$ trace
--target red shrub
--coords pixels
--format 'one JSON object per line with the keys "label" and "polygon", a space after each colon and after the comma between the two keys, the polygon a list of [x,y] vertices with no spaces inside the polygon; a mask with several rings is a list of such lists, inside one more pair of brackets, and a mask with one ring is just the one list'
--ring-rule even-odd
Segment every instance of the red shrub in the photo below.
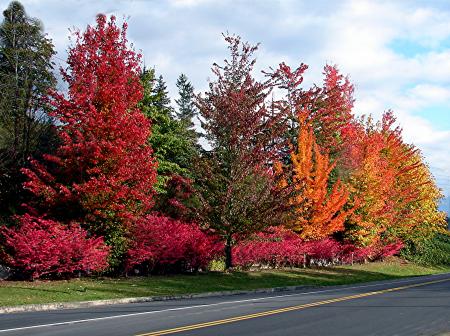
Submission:
{"label": "red shrub", "polygon": [[104,270],[107,266],[107,260],[109,249],[104,243],[102,238],[88,238],[86,231],[81,228],[78,224],[63,225],[55,221],[37,218],[27,215],[25,215],[20,218],[21,223],[20,227],[10,229],[4,228],[2,233],[5,240],[5,247],[11,251],[9,262],[10,265],[26,273],[30,274],[32,278],[37,278],[47,274],[58,275],[64,274],[66,275],[71,274],[75,271],[99,271]]}
{"label": "red shrub", "polygon": [[300,266],[303,262],[305,250],[301,240],[298,235],[289,230],[279,227],[270,227],[264,232],[258,233],[250,240],[245,241],[235,247],[233,251],[233,258],[235,265],[240,266],[248,267],[256,264],[265,265],[273,267],[288,266]]}
{"label": "red shrub", "polygon": [[344,263],[372,261],[397,254],[403,246],[402,242],[398,242],[386,245],[376,245],[358,248],[352,244],[346,243],[341,243],[333,239],[329,238],[313,241],[303,241],[298,235],[291,231],[280,227],[272,227],[264,232],[256,234],[250,239],[241,243],[235,247],[233,254],[233,258],[236,265],[245,267],[249,267],[253,265],[262,265],[271,267],[302,266],[306,255],[308,264],[313,263],[319,265],[324,265],[332,263]]}
{"label": "red shrub", "polygon": [[376,258],[379,259],[395,255],[399,253],[400,251],[404,246],[403,242],[399,241],[397,241],[397,242],[382,246],[379,246],[377,250]]}
{"label": "red shrub", "polygon": [[200,229],[196,224],[187,223],[160,215],[154,214],[146,217],[137,224],[133,230],[131,247],[128,252],[127,267],[129,269],[134,266],[147,262],[152,267],[157,266],[168,267],[176,265],[181,266],[184,270],[195,269],[206,267],[209,263],[219,252],[222,247],[218,243],[217,238],[207,234]]}
{"label": "red shrub", "polygon": [[305,250],[309,257],[318,260],[326,261],[330,262],[339,257],[342,252],[343,245],[335,240],[328,238],[316,241],[311,241],[303,242]]}

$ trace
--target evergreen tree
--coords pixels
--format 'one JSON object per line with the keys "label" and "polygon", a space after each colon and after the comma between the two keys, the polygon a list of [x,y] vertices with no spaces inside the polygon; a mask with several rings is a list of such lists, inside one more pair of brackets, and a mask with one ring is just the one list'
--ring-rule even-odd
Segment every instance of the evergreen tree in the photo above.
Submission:
{"label": "evergreen tree", "polygon": [[196,150],[186,133],[185,127],[183,122],[174,118],[174,113],[173,109],[170,105],[170,99],[168,95],[167,88],[162,76],[156,78],[154,69],[144,69],[141,74],[141,81],[144,88],[144,96],[140,103],[140,107],[144,114],[151,120],[152,126],[152,133],[148,141],[154,149],[156,158],[158,162],[158,180],[155,188],[159,194],[165,194],[167,181],[174,175],[179,175],[185,177],[191,177],[190,166]]}
{"label": "evergreen tree", "polygon": [[159,109],[164,109],[172,115],[174,111],[172,107],[171,106],[171,101],[168,93],[167,86],[164,80],[162,75],[160,75],[156,81],[154,92],[155,92],[155,106]]}
{"label": "evergreen tree", "polygon": [[194,101],[193,102],[194,94],[194,88],[188,79],[186,75],[181,74],[177,80],[176,86],[177,86],[179,93],[180,98],[175,100],[178,106],[177,116],[181,120],[188,120],[191,122],[197,113]]}
{"label": "evergreen tree", "polygon": [[0,213],[7,217],[16,211],[17,205],[23,202],[22,187],[23,177],[19,170],[27,164],[29,156],[35,155],[54,139],[54,133],[51,129],[51,122],[46,113],[47,109],[45,102],[49,90],[55,86],[56,81],[52,71],[54,65],[51,59],[55,53],[51,40],[47,38],[43,32],[43,27],[39,20],[28,17],[21,2],[13,1],[3,13],[4,19],[0,26],[0,152]]}
{"label": "evergreen tree", "polygon": [[186,135],[190,140],[194,146],[200,149],[198,142],[199,136],[200,134],[195,130],[194,119],[198,114],[198,111],[195,104],[194,99],[194,88],[188,79],[186,75],[181,74],[177,80],[176,86],[177,86],[179,94],[179,99],[174,100],[178,104],[177,118],[182,122],[185,129]]}

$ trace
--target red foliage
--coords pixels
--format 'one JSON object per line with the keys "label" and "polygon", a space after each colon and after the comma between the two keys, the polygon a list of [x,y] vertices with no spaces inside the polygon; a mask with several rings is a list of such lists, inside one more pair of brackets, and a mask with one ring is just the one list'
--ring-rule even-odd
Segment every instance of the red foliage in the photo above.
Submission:
{"label": "red foliage", "polygon": [[343,245],[342,251],[340,257],[343,263],[358,262],[373,261],[385,258],[390,256],[397,255],[404,246],[403,242],[399,241],[387,244],[378,243],[371,246],[361,247],[357,247],[351,244]]}
{"label": "red foliage", "polygon": [[131,246],[128,252],[127,269],[145,262],[152,267],[157,265],[162,266],[172,266],[181,263],[183,270],[197,269],[206,267],[213,258],[218,254],[222,247],[218,242],[217,237],[209,235],[204,232],[194,223],[187,223],[160,215],[153,214],[147,216],[138,222],[133,229]]}
{"label": "red foliage", "polygon": [[296,121],[299,117],[301,127],[303,122],[312,126],[319,146],[326,150],[333,156],[339,151],[342,144],[341,132],[350,122],[353,119],[352,110],[354,102],[353,96],[354,88],[348,78],[339,73],[337,66],[326,65],[324,68],[324,81],[322,87],[314,87],[308,90],[303,90],[300,86],[303,81],[303,76],[308,66],[302,63],[297,69],[293,70],[286,63],[281,63],[276,71],[270,75],[274,78],[280,88],[287,90],[287,103],[291,111],[292,118]]}
{"label": "red foliage", "polygon": [[104,270],[107,266],[107,257],[110,249],[104,243],[102,237],[94,238],[88,238],[87,232],[76,224],[64,225],[54,221],[40,218],[36,218],[29,215],[24,215],[21,219],[21,226],[18,228],[4,228],[2,233],[5,239],[5,247],[11,251],[12,256],[9,261],[10,265],[17,268],[25,273],[31,273],[31,278],[37,278],[47,274],[54,275],[69,275],[76,271],[99,271]]}
{"label": "red foliage", "polygon": [[[30,206],[36,208],[38,214],[43,214],[60,222],[68,223],[74,221],[88,225],[91,231],[106,237],[118,237],[131,226],[134,220],[149,211],[153,205],[153,185],[156,179],[155,163],[152,157],[152,149],[146,144],[150,133],[150,123],[136,106],[142,97],[142,89],[139,77],[140,56],[127,47],[126,25],[121,29],[116,25],[114,16],[108,22],[104,15],[98,15],[96,28],[89,26],[84,33],[76,32],[76,44],[69,50],[68,71],[61,70],[63,77],[69,86],[67,95],[53,93],[51,102],[54,108],[51,114],[57,121],[59,138],[61,143],[54,156],[46,155],[42,164],[32,160],[32,169],[23,169],[29,180],[24,185],[37,197]],[[115,242],[107,238],[107,242],[113,246]],[[124,252],[122,247],[118,254]]]}
{"label": "red foliage", "polygon": [[321,240],[304,242],[304,248],[308,255],[310,257],[317,260],[324,261],[333,262],[336,258],[336,260],[340,258],[343,250],[343,245],[335,240],[330,238],[326,238]]}
{"label": "red foliage", "polygon": [[332,263],[342,263],[361,262],[380,259],[397,254],[404,247],[401,241],[385,245],[379,244],[368,247],[359,248],[352,244],[342,243],[330,238],[314,241],[304,241],[298,235],[291,231],[280,227],[271,227],[267,231],[256,234],[252,238],[237,245],[233,251],[233,255],[236,265],[247,267],[254,265],[274,267],[298,267],[304,265],[304,263],[311,264],[326,265]]}
{"label": "red foliage", "polygon": [[270,227],[266,231],[257,234],[249,240],[244,241],[235,247],[233,251],[233,259],[237,265],[247,267],[257,264],[262,265],[267,265],[272,267],[289,266],[299,266],[303,263],[305,250],[301,240],[298,235],[291,231],[280,227]]}
{"label": "red foliage", "polygon": [[253,54],[258,48],[242,41],[240,37],[227,35],[225,39],[228,43],[231,56],[223,65],[214,64],[212,70],[216,78],[210,82],[209,91],[197,97],[197,104],[205,132],[211,148],[197,165],[197,183],[202,207],[200,220],[225,240],[226,268],[232,267],[231,252],[235,236],[242,238],[259,231],[264,227],[283,223],[289,194],[285,189],[275,187],[277,184],[276,177],[270,172],[273,162],[279,158],[280,152],[286,145],[283,136],[286,130],[286,120],[289,113],[280,102],[274,102],[271,94],[275,84],[271,78],[260,82],[253,77],[255,61]]}

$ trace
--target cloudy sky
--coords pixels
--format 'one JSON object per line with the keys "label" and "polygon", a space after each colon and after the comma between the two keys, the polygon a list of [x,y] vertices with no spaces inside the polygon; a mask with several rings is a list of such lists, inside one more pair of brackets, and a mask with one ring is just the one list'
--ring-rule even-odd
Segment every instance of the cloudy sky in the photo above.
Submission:
{"label": "cloudy sky", "polygon": [[[450,2],[446,0],[376,1],[355,0],[341,1],[260,0],[250,1],[203,0],[131,1],[22,0],[29,14],[42,20],[46,31],[53,40],[58,52],[58,62],[63,65],[68,44],[69,28],[83,28],[93,22],[97,13],[113,14],[129,22],[129,37],[137,49],[144,53],[146,66],[155,66],[157,71],[165,77],[171,92],[175,94],[175,80],[181,72],[186,74],[198,90],[206,89],[211,63],[223,60],[227,53],[221,36],[222,32],[236,33],[252,43],[261,42],[258,53],[258,69],[264,69],[284,61],[293,66],[303,62],[310,66],[306,77],[307,83],[320,83],[322,69],[325,63],[337,64],[343,73],[349,74],[355,86],[355,114],[372,114],[378,118],[385,109],[393,109],[404,130],[405,139],[420,148],[445,194],[450,196],[450,82]],[[3,9],[9,1],[0,0]]]}

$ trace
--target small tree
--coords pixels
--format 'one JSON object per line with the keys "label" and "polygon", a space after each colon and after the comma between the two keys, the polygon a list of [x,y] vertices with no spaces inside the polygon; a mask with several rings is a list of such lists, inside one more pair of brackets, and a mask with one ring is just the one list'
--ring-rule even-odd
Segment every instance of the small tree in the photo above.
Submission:
{"label": "small tree", "polygon": [[210,84],[210,89],[204,96],[197,96],[197,104],[211,148],[197,164],[197,182],[203,206],[201,213],[202,222],[222,237],[225,243],[226,268],[232,267],[232,247],[236,241],[267,226],[278,224],[283,221],[284,209],[287,205],[286,190],[277,188],[277,176],[273,172],[271,166],[278,157],[280,145],[277,141],[286,129],[285,123],[287,110],[278,108],[278,104],[269,105],[268,101],[274,84],[271,79],[260,82],[253,78],[252,73],[255,62],[253,55],[257,48],[241,41],[239,36],[225,36],[232,57],[222,66],[214,64],[212,71],[218,79]]}
{"label": "small tree", "polygon": [[335,168],[335,163],[330,163],[328,154],[322,152],[316,141],[311,124],[307,122],[304,114],[299,113],[299,122],[300,126],[296,149],[291,151],[291,158],[292,164],[286,168],[288,177],[283,184],[293,183],[297,192],[290,200],[295,207],[295,216],[285,225],[298,233],[304,240],[318,240],[326,238],[337,232],[344,230],[344,223],[348,216],[352,213],[353,209],[345,210],[345,206],[349,199],[349,192],[339,179],[329,191],[328,185],[331,171]]}

